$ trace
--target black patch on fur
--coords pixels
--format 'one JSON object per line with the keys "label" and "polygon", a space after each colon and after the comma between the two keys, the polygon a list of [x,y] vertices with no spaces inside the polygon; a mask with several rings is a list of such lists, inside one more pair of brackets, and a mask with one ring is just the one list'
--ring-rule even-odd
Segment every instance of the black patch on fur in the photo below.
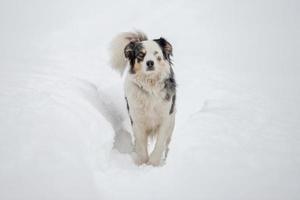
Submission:
{"label": "black patch on fur", "polygon": [[172,68],[171,66],[170,68],[170,72],[169,77],[164,80],[164,88],[166,91],[166,95],[165,100],[169,101],[172,96],[176,94],[176,86],[177,86],[175,78],[173,69]]}
{"label": "black patch on fur", "polygon": [[124,49],[125,59],[126,57],[129,61],[130,65],[130,73],[134,74],[135,73],[134,68],[135,60],[137,60],[139,62],[143,61],[145,54],[146,53],[142,52],[143,47],[142,43],[138,42],[130,42]]}
{"label": "black patch on fur", "polygon": [[176,99],[176,88],[177,86],[173,69],[171,66],[169,77],[164,80],[164,89],[166,92],[165,100],[168,101],[172,100],[172,104],[170,109],[169,114],[172,114],[174,111]]}
{"label": "black patch on fur", "polygon": [[127,97],[125,97],[127,110],[128,112],[131,124],[132,125],[133,125],[133,121],[131,116],[130,113],[130,108],[128,102]]}
{"label": "black patch on fur", "polygon": [[171,107],[169,113],[171,115],[174,111],[176,99],[176,93],[174,96],[173,94]]}
{"label": "black patch on fur", "polygon": [[171,66],[172,62],[171,57],[173,54],[173,49],[171,44],[165,39],[161,37],[162,38],[156,39],[153,40],[158,43],[158,44],[161,48],[163,53],[164,59],[168,61]]}

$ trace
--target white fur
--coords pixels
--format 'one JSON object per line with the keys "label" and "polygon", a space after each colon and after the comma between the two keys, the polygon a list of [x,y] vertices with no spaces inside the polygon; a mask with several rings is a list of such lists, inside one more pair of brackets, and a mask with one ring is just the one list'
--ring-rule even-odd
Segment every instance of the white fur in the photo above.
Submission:
{"label": "white fur", "polygon": [[[128,101],[129,107],[129,113],[133,121],[133,125],[132,127],[135,139],[135,151],[136,155],[135,162],[139,165],[145,163],[150,164],[155,166],[160,165],[165,152],[165,158],[168,151],[168,147],[174,127],[175,121],[175,110],[171,115],[170,112],[172,101],[165,101],[164,80],[169,76],[171,67],[168,62],[169,61],[163,59],[159,62],[158,57],[163,58],[162,50],[157,43],[151,40],[142,41],[143,46],[147,52],[143,60],[140,64],[140,69],[134,74],[129,73],[125,74],[125,84],[124,82],[125,95]],[[123,52],[126,45],[130,41],[125,42],[127,33],[119,36],[113,41],[114,47],[112,55],[113,63],[118,64],[113,67],[122,73],[128,63],[123,55],[118,52]],[[149,157],[148,148],[148,140],[149,136],[156,136],[156,143],[153,151]],[[154,61],[155,70],[151,71],[147,71],[146,63],[149,59]],[[115,45],[119,42],[119,46]]]}

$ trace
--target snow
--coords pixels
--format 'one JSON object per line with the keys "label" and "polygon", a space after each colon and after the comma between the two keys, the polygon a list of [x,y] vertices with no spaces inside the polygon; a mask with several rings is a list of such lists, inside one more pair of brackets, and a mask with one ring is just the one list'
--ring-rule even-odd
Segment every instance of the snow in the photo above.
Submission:
{"label": "snow", "polygon": [[[300,199],[300,135],[299,44],[299,3],[295,1],[144,1],[135,0],[102,2],[98,1],[29,1],[0,1],[0,10],[0,199],[188,199]],[[149,166],[135,166],[130,158],[131,144],[130,129],[122,89],[122,81],[118,74],[109,68],[107,47],[112,37],[121,31],[128,31],[136,28],[142,30],[151,38],[164,36],[173,44],[175,69],[178,85],[178,94],[176,126],[166,165],[157,168]]]}

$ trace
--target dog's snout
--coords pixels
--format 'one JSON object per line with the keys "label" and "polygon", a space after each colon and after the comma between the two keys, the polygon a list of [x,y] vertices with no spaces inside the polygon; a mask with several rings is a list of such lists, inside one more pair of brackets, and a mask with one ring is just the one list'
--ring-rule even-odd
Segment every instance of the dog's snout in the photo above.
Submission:
{"label": "dog's snout", "polygon": [[148,71],[153,70],[154,70],[154,62],[151,60],[149,60],[146,62],[147,68]]}

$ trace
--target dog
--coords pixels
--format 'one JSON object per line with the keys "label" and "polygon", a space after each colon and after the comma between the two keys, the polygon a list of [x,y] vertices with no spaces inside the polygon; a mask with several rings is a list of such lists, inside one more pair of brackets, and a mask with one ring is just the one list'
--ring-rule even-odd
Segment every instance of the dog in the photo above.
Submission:
{"label": "dog", "polygon": [[[171,57],[173,54],[173,49],[171,44],[166,39],[162,38],[152,40],[148,40],[147,36],[141,32],[138,31],[134,32],[127,32],[119,34],[112,40],[110,49],[111,57],[110,63],[112,68],[120,72],[122,76],[124,72],[124,81],[125,99],[134,137],[134,148],[135,156],[134,160],[137,165],[146,164],[156,166],[161,165],[166,159],[169,149],[169,145],[174,128],[175,122],[176,104],[176,84]],[[156,142],[152,153],[148,155],[148,139],[152,136],[156,136]]]}

